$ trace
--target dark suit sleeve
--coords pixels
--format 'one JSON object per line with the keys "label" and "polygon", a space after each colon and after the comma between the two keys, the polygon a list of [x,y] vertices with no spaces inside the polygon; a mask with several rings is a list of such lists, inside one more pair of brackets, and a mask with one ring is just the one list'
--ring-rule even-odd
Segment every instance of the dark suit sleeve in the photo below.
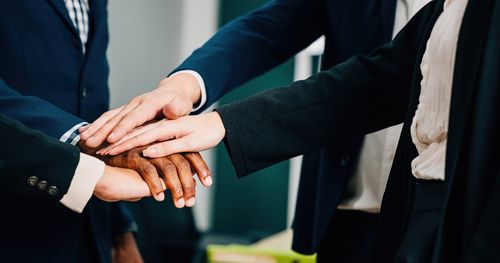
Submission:
{"label": "dark suit sleeve", "polygon": [[51,137],[58,139],[67,131],[77,124],[83,122],[83,120],[71,114],[64,111],[50,103],[37,97],[31,96],[25,96],[12,89],[4,80],[0,79],[0,113],[5,115],[22,123],[26,126],[32,129],[39,130]]}
{"label": "dark suit sleeve", "polygon": [[229,23],[222,28],[209,40],[182,63],[174,72],[187,69],[197,71],[204,80],[207,92],[207,102],[202,110],[209,106],[227,92],[285,61],[306,47],[323,34],[326,23],[324,15],[325,1],[315,0],[274,0],[257,10],[239,18]]}
{"label": "dark suit sleeve", "polygon": [[255,96],[230,104],[222,106],[218,110],[226,129],[226,137],[225,142],[238,175],[242,176],[292,157],[325,147],[335,142],[340,142],[348,136],[370,133],[403,122],[410,98],[412,80],[411,75],[415,65],[418,47],[428,20],[432,14],[434,3],[418,13],[392,42],[378,49],[368,56],[358,56],[306,80],[295,82],[286,87],[266,91]]}
{"label": "dark suit sleeve", "polygon": [[[41,196],[45,196],[58,201],[67,192],[77,166],[78,165],[80,153],[77,147],[67,144],[62,143],[45,135],[40,132],[28,129],[20,123],[0,114],[0,129],[1,133],[0,140],[0,172],[3,183],[28,191],[34,191],[39,192]],[[46,181],[48,186],[56,186],[59,192],[55,195],[50,195],[46,192],[28,184],[28,178],[32,176],[38,177],[38,181]],[[21,196],[25,191],[18,191]]]}
{"label": "dark suit sleeve", "polygon": [[136,222],[135,222],[131,212],[128,208],[124,202],[119,202],[117,203],[113,203],[111,207],[111,223],[112,221],[111,230],[111,238],[113,239],[127,233],[138,233],[138,227]]}

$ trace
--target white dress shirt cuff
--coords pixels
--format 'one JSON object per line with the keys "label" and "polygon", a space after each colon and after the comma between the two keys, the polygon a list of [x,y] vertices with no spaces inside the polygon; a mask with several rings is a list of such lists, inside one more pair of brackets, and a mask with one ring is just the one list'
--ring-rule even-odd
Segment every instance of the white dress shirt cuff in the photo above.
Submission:
{"label": "white dress shirt cuff", "polygon": [[88,124],[87,122],[82,122],[72,127],[72,128],[62,135],[59,141],[66,143],[71,143],[69,144],[75,145],[80,141],[80,137],[79,128]]}
{"label": "white dress shirt cuff", "polygon": [[176,72],[171,75],[172,76],[179,75],[177,74],[185,73],[193,75],[197,80],[199,84],[200,90],[201,95],[200,102],[191,112],[194,112],[198,110],[203,107],[206,103],[207,99],[207,96],[205,84],[203,79],[199,73],[193,70],[183,70]]}
{"label": "white dress shirt cuff", "polygon": [[80,154],[80,159],[73,178],[67,193],[63,197],[60,201],[65,206],[78,213],[82,213],[83,210],[93,194],[96,184],[104,174],[105,164],[97,158],[81,153]]}

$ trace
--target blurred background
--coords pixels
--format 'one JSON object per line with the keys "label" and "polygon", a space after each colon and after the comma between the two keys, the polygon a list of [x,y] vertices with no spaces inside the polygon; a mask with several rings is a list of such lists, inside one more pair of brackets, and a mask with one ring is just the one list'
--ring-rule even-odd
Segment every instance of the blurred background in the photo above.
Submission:
{"label": "blurred background", "polygon": [[[223,244],[232,243],[249,244],[290,227],[292,218],[297,188],[300,159],[282,163],[242,179],[237,179],[230,161],[224,147],[203,153],[214,175],[214,185],[208,190],[197,184],[197,203],[194,209],[175,209],[170,199],[158,203],[150,199],[128,204],[134,214],[139,226],[138,242],[146,262],[203,262],[206,244]],[[127,102],[133,97],[155,88],[159,81],[165,76],[197,47],[204,43],[217,29],[237,16],[244,14],[264,4],[266,0],[150,0],[146,1],[124,0],[110,0],[108,8],[110,32],[110,44],[108,54],[110,69],[111,107],[115,108]],[[293,61],[288,61],[273,71],[256,79],[220,99],[219,104],[227,103],[264,89],[279,86],[290,82],[297,77],[297,68]]]}

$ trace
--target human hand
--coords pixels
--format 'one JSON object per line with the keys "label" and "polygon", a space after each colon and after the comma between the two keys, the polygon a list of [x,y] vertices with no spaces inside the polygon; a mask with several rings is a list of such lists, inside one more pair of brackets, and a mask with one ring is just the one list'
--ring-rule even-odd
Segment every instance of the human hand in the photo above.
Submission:
{"label": "human hand", "polygon": [[175,119],[187,115],[191,112],[193,105],[199,103],[201,95],[200,87],[198,81],[192,74],[182,73],[167,78],[161,81],[156,89],[152,91],[134,98],[127,104],[117,109],[106,112],[92,124],[80,130],[81,139],[86,141],[87,146],[94,148],[99,146],[106,140],[110,143],[115,143],[135,128],[149,121],[159,118]]}
{"label": "human hand", "polygon": [[[225,129],[221,119],[217,112],[211,112],[209,113],[184,117],[174,120],[163,120],[145,126],[144,129],[139,129],[125,137],[116,144],[112,144],[102,149],[98,154],[111,155],[120,154],[127,150],[139,147],[144,147],[143,155],[151,158],[155,158],[181,152],[195,152],[205,150],[216,146],[225,136]],[[160,143],[150,144],[157,141],[163,141]]]}
{"label": "human hand", "polygon": [[142,263],[144,262],[141,255],[136,243],[135,239],[132,233],[126,233],[119,236],[114,239],[114,243],[112,251],[112,263]]}
{"label": "human hand", "polygon": [[142,156],[142,148],[132,149],[131,150],[116,156],[102,156],[95,154],[99,148],[88,148],[82,140],[79,144],[82,152],[95,156],[111,166],[131,169],[138,172],[147,184],[154,198],[159,201],[165,200],[163,190],[169,189],[171,193],[174,204],[177,208],[181,208],[185,206],[192,207],[195,203],[195,189],[196,183],[192,176],[195,171],[203,185],[207,187],[211,185],[212,181],[209,169],[199,153],[189,153],[177,154],[159,158],[150,159]]}
{"label": "human hand", "polygon": [[148,186],[138,173],[132,170],[128,169],[106,166],[103,175],[97,183],[94,189],[94,195],[103,201],[112,202],[124,200],[129,201],[135,201],[139,200],[143,197],[151,196],[150,190]]}

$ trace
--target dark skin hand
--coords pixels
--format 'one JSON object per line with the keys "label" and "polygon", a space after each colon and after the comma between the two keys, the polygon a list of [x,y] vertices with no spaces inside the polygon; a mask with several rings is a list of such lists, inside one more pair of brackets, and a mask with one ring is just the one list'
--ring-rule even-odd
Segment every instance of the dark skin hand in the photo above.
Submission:
{"label": "dark skin hand", "polygon": [[142,152],[147,146],[135,148],[121,154],[114,156],[104,156],[98,155],[95,153],[106,145],[95,148],[87,147],[84,141],[80,141],[79,146],[82,152],[94,156],[103,161],[108,165],[122,168],[126,168],[134,170],[140,174],[149,187],[154,198],[161,202],[164,198],[164,190],[169,189],[171,193],[174,204],[177,208],[181,208],[185,206],[192,207],[195,203],[195,189],[196,183],[193,177],[193,173],[196,173],[204,186],[210,186],[212,181],[208,167],[199,153],[190,153],[174,154],[160,158],[147,158],[142,155]]}
{"label": "dark skin hand", "polygon": [[113,243],[112,256],[112,263],[143,263],[144,261],[137,246],[135,239],[132,233],[126,233],[115,238]]}

